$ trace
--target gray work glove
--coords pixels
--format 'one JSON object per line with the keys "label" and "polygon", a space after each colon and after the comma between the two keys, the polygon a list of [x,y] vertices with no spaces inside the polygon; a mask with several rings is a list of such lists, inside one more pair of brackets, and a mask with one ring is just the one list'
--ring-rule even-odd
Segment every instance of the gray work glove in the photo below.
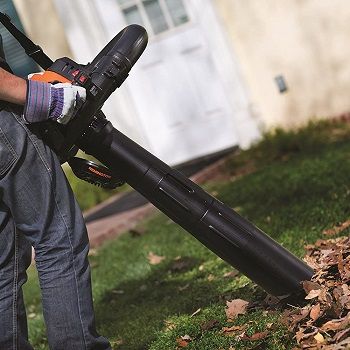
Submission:
{"label": "gray work glove", "polygon": [[65,124],[69,122],[74,116],[77,110],[86,99],[86,91],[83,87],[72,85],[69,83],[52,84],[44,82],[29,80],[27,80],[27,97],[25,106],[23,116],[26,123],[32,123],[44,121],[50,119],[56,120],[58,123]]}

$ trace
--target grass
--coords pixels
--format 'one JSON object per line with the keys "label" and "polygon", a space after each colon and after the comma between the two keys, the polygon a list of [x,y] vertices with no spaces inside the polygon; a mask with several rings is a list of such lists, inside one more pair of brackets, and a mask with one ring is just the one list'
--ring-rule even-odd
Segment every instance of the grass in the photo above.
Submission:
{"label": "grass", "polygon": [[[188,334],[192,340],[185,349],[208,350],[251,349],[292,349],[295,345],[292,337],[278,321],[279,312],[267,313],[259,308],[237,318],[233,323],[227,321],[225,313],[225,300],[240,298],[250,301],[259,301],[265,297],[265,293],[240,273],[234,278],[226,277],[231,268],[163,214],[158,214],[142,223],[145,233],[137,237],[128,233],[98,249],[90,258],[93,269],[93,288],[98,330],[110,339],[114,349],[129,350],[180,350],[177,339]],[[322,237],[322,231],[348,219],[350,208],[350,128],[348,124],[320,122],[310,124],[299,131],[287,132],[281,130],[265,135],[264,140],[249,150],[229,158],[225,171],[227,180],[213,181],[206,184],[204,188],[235,209],[297,255],[303,256],[303,246]],[[31,267],[25,292],[29,314],[30,339],[36,349],[47,349],[35,270]],[[265,330],[272,322],[275,327],[268,337],[254,342],[227,336],[221,331],[223,327],[246,324],[250,335]],[[166,257],[159,265],[150,265],[147,258],[150,252]],[[210,322],[215,325],[208,329],[204,326]],[[191,316],[197,309],[201,310],[195,315]]]}

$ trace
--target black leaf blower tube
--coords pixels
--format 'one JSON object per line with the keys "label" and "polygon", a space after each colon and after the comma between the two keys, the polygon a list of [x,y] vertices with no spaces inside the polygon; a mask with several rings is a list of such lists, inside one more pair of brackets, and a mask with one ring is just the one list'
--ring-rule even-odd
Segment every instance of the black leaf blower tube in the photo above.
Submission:
{"label": "black leaf blower tube", "polygon": [[87,100],[78,112],[75,118],[66,126],[50,121],[40,124],[39,133],[43,138],[55,151],[63,162],[68,161],[74,170],[74,164],[86,164],[73,156],[79,148],[96,158],[109,168],[94,167],[91,162],[75,171],[88,181],[102,184],[98,177],[103,178],[103,183],[114,176],[115,183],[125,181],[163,212],[195,237],[208,248],[270,293],[277,296],[302,292],[301,281],[310,280],[313,274],[313,270],[251,223],[243,218],[230,208],[207,193],[201,188],[179,172],[173,169],[114,128],[101,111],[101,107],[113,91],[121,85],[147,45],[147,34],[144,28],[138,25],[131,25],[122,30],[97,56],[91,63],[83,66],[65,57],[52,62],[46,55],[42,57],[35,44],[17,32],[7,16],[0,13],[0,20],[11,32],[28,52],[35,52],[37,61],[46,71],[39,79],[53,79],[52,75],[60,81],[68,81],[85,87],[87,91]]}
{"label": "black leaf blower tube", "polygon": [[101,116],[88,138],[97,141],[92,148],[86,145],[86,140],[82,140],[81,148],[90,153],[125,179],[129,184],[169,217],[189,232],[207,247],[224,260],[236,268],[271,294],[278,296],[301,292],[301,281],[308,280],[312,277],[313,273],[311,268],[280,245],[251,223],[239,215],[232,209],[210,195],[178,171],[170,167],[117,130]]}

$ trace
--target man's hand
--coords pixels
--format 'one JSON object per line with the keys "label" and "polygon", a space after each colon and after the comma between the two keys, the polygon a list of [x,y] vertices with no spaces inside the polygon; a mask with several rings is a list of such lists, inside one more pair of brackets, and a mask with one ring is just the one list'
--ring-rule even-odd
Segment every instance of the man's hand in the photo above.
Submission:
{"label": "man's hand", "polygon": [[62,124],[66,124],[75,114],[80,105],[86,100],[86,90],[81,87],[72,85],[68,83],[51,85],[51,84],[37,81],[27,80],[27,93],[23,116],[26,123],[32,123],[44,121],[51,118]]}

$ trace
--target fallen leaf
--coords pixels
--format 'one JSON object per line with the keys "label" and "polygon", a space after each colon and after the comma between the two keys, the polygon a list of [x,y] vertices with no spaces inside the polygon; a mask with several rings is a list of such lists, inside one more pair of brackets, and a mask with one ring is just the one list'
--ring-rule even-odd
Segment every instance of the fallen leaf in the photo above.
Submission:
{"label": "fallen leaf", "polygon": [[302,284],[302,286],[306,294],[310,293],[312,290],[316,290],[321,289],[321,287],[318,283],[311,281],[303,281]]}
{"label": "fallen leaf", "polygon": [[287,326],[289,330],[295,332],[295,338],[301,349],[305,349],[314,350],[318,349],[327,350],[350,350],[350,344],[350,237],[339,237],[325,240],[319,238],[314,245],[310,244],[306,246],[307,254],[304,259],[308,264],[314,268],[314,274],[310,280],[303,283],[303,287],[307,295],[305,299],[308,304],[301,308],[294,307],[284,312],[281,321]]}
{"label": "fallen leaf", "polygon": [[247,307],[249,303],[249,302],[246,301],[241,299],[234,299],[236,300],[228,301],[226,303],[227,307],[225,311],[227,316],[228,320],[232,320],[241,314],[245,314],[246,312]]}
{"label": "fallen leaf", "polygon": [[330,331],[342,330],[346,328],[350,325],[350,313],[345,317],[340,319],[336,319],[326,322],[320,329],[325,332]]}
{"label": "fallen leaf", "polygon": [[[350,328],[348,328],[344,330],[338,332],[334,337],[335,342],[339,343],[337,342],[344,340],[344,337],[346,337],[350,335]],[[350,336],[348,339],[350,343]]]}
{"label": "fallen leaf", "polygon": [[239,271],[238,270],[234,270],[229,272],[228,272],[223,275],[224,278],[232,278],[236,277],[239,273]]}
{"label": "fallen leaf", "polygon": [[325,340],[322,334],[318,332],[314,337],[314,338],[317,342],[317,343],[321,344],[319,343],[324,343]]}
{"label": "fallen leaf", "polygon": [[181,339],[188,341],[191,341],[193,339],[188,335],[183,335],[185,336],[181,336]]}
{"label": "fallen leaf", "polygon": [[251,336],[248,336],[246,335],[241,338],[243,340],[255,341],[260,340],[266,338],[269,334],[269,332],[267,331],[263,331],[265,332],[260,332],[256,333]]}
{"label": "fallen leaf", "polygon": [[325,230],[324,229],[323,234],[328,236],[335,235],[343,231],[349,227],[350,227],[350,220],[348,220],[344,222],[339,224],[334,227],[330,229]]}
{"label": "fallen leaf", "polygon": [[154,252],[149,252],[148,256],[148,260],[151,265],[156,265],[161,263],[165,258],[164,256],[160,256],[153,253]]}
{"label": "fallen leaf", "polygon": [[201,324],[201,328],[203,331],[207,331],[212,329],[216,327],[218,324],[219,326],[219,321],[217,320],[212,320],[205,322]]}
{"label": "fallen leaf", "polygon": [[311,337],[313,337],[318,333],[318,329],[315,327],[310,327],[306,333],[306,330],[304,328],[300,328],[298,332],[297,331],[295,337],[296,339],[298,344],[300,344],[301,341]]}
{"label": "fallen leaf", "polygon": [[187,347],[189,343],[188,341],[184,340],[181,338],[177,338],[176,341],[179,347],[180,346],[182,348]]}
{"label": "fallen leaf", "polygon": [[185,336],[181,336],[181,337],[176,339],[176,341],[178,345],[179,346],[183,348],[183,347],[187,347],[190,341],[191,343],[192,339],[189,335],[183,335]]}
{"label": "fallen leaf", "polygon": [[315,290],[311,290],[305,298],[307,300],[312,299],[317,297],[321,294],[321,290],[319,289]]}
{"label": "fallen leaf", "polygon": [[310,316],[313,321],[315,321],[320,315],[320,305],[319,303],[312,307],[312,308],[310,312]]}
{"label": "fallen leaf", "polygon": [[246,327],[245,325],[239,326],[235,326],[235,325],[231,327],[223,327],[221,330],[221,332],[228,336],[232,336],[239,332],[243,333],[242,332]]}

